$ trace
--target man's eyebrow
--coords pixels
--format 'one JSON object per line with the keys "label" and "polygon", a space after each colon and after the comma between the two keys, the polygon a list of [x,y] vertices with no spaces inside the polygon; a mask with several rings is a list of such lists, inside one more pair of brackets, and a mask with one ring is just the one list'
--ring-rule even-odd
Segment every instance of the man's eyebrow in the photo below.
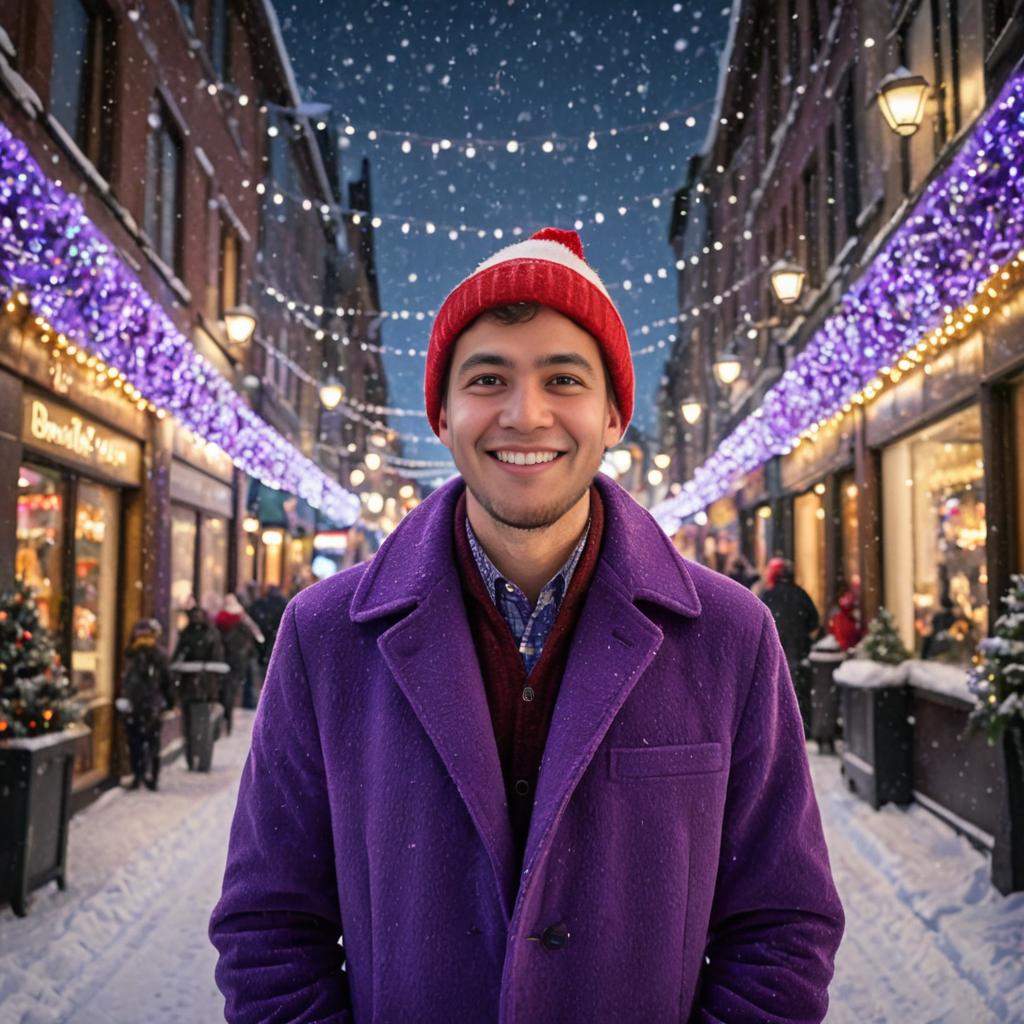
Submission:
{"label": "man's eyebrow", "polygon": [[[583,355],[576,353],[556,353],[538,359],[533,366],[538,369],[554,366],[573,366],[582,370],[594,377],[595,371],[591,363]],[[515,369],[515,363],[506,357],[495,353],[479,352],[468,357],[458,369],[457,376],[461,376],[469,370],[479,366],[495,366],[507,369]]]}

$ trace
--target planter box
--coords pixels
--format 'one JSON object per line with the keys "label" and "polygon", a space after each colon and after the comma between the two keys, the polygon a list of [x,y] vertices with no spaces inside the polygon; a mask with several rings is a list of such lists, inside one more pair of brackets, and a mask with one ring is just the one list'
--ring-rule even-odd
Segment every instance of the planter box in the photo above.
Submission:
{"label": "planter box", "polygon": [[968,726],[968,717],[975,701],[966,683],[966,670],[937,663],[917,661],[909,663],[914,729],[913,754],[914,798],[992,854],[992,881],[1003,894],[1024,890],[1024,736],[1009,728],[995,745],[989,745],[984,733]]}
{"label": "planter box", "polygon": [[224,716],[223,706],[217,702],[189,702],[184,707],[185,750],[188,770],[207,772],[211,769],[214,742],[219,734],[220,725]]}
{"label": "planter box", "polygon": [[811,677],[809,738],[817,742],[820,752],[832,752],[839,732],[839,692],[834,680],[834,671],[847,659],[843,651],[816,647],[810,652]]}
{"label": "planter box", "polygon": [[9,902],[17,916],[26,916],[28,893],[54,879],[62,891],[66,884],[66,856],[68,825],[71,808],[71,783],[77,741],[89,733],[88,727],[79,726],[51,735],[0,742],[0,820],[5,824],[0,833],[0,903]]}
{"label": "planter box", "polygon": [[856,659],[844,662],[835,672],[834,679],[840,688],[844,739],[842,754],[842,770],[850,789],[876,809],[886,803],[909,804],[912,799],[912,729],[910,721],[910,700],[906,682],[906,668],[902,665],[892,666]]}

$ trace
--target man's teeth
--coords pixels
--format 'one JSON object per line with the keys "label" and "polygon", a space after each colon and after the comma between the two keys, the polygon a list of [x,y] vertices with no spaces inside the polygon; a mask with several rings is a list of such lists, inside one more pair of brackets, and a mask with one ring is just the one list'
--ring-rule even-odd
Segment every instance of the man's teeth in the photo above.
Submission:
{"label": "man's teeth", "polygon": [[532,465],[538,463],[544,463],[552,461],[561,453],[551,452],[528,453],[499,451],[494,453],[499,461],[519,465]]}

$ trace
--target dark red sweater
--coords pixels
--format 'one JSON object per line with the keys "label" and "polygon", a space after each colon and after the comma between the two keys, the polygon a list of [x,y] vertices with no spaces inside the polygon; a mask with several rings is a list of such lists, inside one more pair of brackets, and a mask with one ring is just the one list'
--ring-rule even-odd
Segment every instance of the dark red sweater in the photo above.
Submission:
{"label": "dark red sweater", "polygon": [[563,674],[566,666],[575,625],[598,563],[604,524],[603,508],[597,487],[590,485],[590,526],[588,537],[540,657],[529,677],[511,630],[487,590],[475,562],[466,533],[466,492],[459,497],[454,516],[455,550],[467,614],[484,683],[506,789],[513,833],[521,863],[525,848],[542,756]]}

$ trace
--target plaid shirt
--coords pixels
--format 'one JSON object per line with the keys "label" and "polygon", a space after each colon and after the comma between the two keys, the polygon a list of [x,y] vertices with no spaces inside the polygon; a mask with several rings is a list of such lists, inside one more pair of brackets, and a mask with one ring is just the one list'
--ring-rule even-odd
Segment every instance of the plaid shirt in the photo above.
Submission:
{"label": "plaid shirt", "polygon": [[584,548],[590,528],[589,520],[581,538],[568,560],[554,577],[542,588],[535,607],[531,610],[529,600],[520,588],[503,577],[479,544],[467,516],[466,531],[473,556],[486,588],[509,627],[517,644],[528,675],[540,658],[547,638],[554,624],[560,605]]}

